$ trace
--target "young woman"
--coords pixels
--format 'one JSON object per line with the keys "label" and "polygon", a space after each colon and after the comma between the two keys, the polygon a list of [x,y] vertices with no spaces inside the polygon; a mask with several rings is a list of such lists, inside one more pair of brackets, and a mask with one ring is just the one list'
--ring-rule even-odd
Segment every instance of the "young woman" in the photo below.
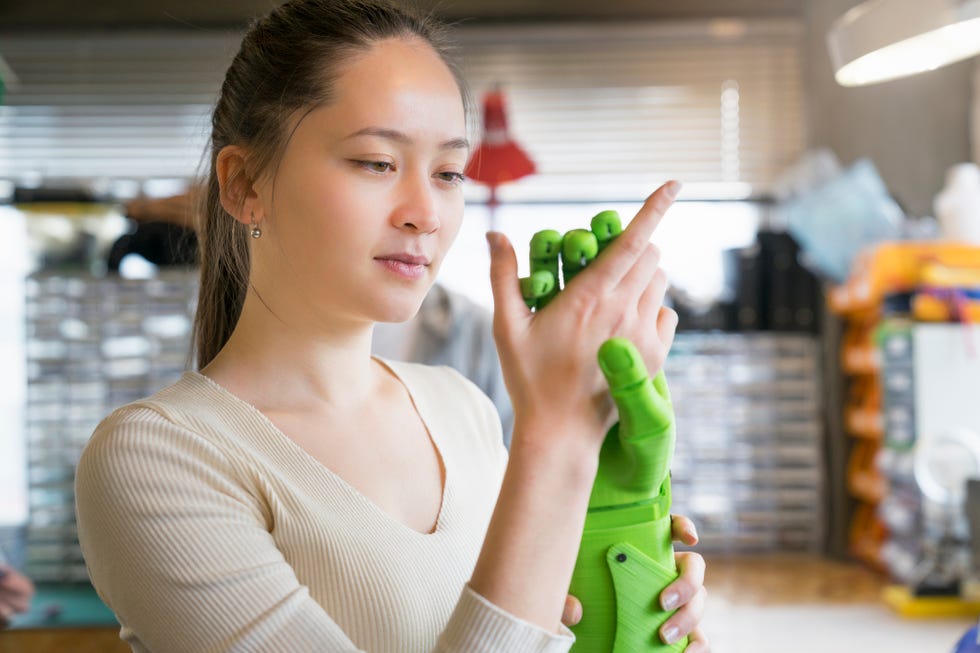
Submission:
{"label": "young woman", "polygon": [[[665,282],[649,238],[676,191],[674,183],[655,192],[614,245],[539,315],[528,312],[519,293],[515,252],[501,235],[490,235],[496,335],[515,418],[510,457],[502,445],[499,421],[489,400],[451,369],[384,361],[370,356],[373,323],[407,320],[416,313],[463,218],[462,173],[468,152],[464,95],[438,28],[380,0],[293,0],[253,25],[228,72],[214,113],[206,207],[201,228],[202,274],[195,336],[199,369],[148,399],[119,409],[99,425],[80,462],[77,477],[79,535],[93,581],[122,624],[121,636],[137,651],[255,651],[486,652],[567,651],[574,639],[560,620],[575,621],[577,602],[566,597],[603,435],[615,416],[594,357],[602,341],[615,334],[631,338],[657,370],[669,349],[677,317],[662,307]],[[703,560],[695,554],[680,554],[681,578],[662,593],[661,602],[681,607],[659,634],[669,640],[693,633],[689,651],[708,650],[697,626],[703,610]],[[691,522],[677,518],[674,531],[695,542]]]}

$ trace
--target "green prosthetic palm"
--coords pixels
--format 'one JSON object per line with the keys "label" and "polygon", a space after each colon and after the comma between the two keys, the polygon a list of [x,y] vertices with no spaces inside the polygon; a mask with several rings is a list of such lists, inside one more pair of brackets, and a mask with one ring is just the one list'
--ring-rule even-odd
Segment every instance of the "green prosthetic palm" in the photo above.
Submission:
{"label": "green prosthetic palm", "polygon": [[[660,609],[660,592],[678,576],[672,548],[670,516],[671,497],[669,471],[675,440],[674,416],[665,377],[661,371],[652,380],[639,353],[629,340],[614,337],[601,345],[597,358],[619,413],[619,421],[606,433],[575,569],[569,591],[583,603],[583,619],[572,629],[577,638],[572,653],[643,653],[684,651],[686,638],[672,645],[662,644],[658,630],[672,613]],[[531,276],[520,281],[526,303],[540,311],[559,291],[557,246],[560,239],[561,265],[566,284],[623,231],[616,211],[605,211],[592,218],[591,230],[571,230],[562,238],[554,231],[539,232],[532,240]]]}

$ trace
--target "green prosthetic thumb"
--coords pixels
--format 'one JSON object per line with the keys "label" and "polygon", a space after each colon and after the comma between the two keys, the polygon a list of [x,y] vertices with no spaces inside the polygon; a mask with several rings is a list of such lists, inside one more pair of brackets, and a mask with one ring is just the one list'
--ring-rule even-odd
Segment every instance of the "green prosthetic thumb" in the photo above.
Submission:
{"label": "green prosthetic thumb", "polygon": [[611,395],[618,409],[619,421],[607,435],[601,454],[600,473],[597,478],[590,503],[591,508],[610,505],[620,505],[646,500],[658,494],[668,474],[674,446],[674,416],[665,377],[661,372],[652,380],[640,354],[631,341],[621,338],[613,338],[603,343],[598,353],[599,365],[609,385]]}

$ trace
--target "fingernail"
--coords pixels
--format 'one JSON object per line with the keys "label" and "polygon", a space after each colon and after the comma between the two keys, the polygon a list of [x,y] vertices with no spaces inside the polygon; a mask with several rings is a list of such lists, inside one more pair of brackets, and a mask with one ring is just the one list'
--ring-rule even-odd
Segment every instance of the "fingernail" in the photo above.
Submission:
{"label": "fingernail", "polygon": [[679,629],[675,626],[670,626],[663,629],[661,636],[665,644],[672,644],[679,640]]}
{"label": "fingernail", "polygon": [[667,592],[661,596],[661,602],[663,609],[668,611],[673,609],[677,606],[679,598],[678,594],[675,592]]}
{"label": "fingernail", "polygon": [[693,526],[685,529],[685,534],[691,539],[697,541],[699,538],[698,534],[695,528]]}
{"label": "fingernail", "polygon": [[665,188],[666,193],[670,199],[676,198],[682,186],[681,181],[673,180],[668,182]]}

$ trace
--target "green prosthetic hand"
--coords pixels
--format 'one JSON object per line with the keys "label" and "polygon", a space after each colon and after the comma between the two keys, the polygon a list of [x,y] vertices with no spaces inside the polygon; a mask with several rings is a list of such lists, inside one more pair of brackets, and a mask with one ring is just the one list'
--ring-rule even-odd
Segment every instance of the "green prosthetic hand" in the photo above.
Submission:
{"label": "green prosthetic hand", "polygon": [[[572,653],[644,653],[684,651],[688,642],[687,637],[671,645],[662,643],[658,630],[673,612],[660,608],[660,592],[678,576],[672,546],[670,512],[671,500],[669,471],[675,443],[674,416],[664,373],[651,378],[638,351],[629,340],[614,337],[602,344],[597,356],[619,414],[619,421],[606,433],[570,591],[583,605],[583,619],[572,629],[577,638]],[[531,241],[531,275],[520,282],[526,303],[538,311],[559,293],[558,258],[566,284],[623,231],[616,212],[604,211],[593,218],[590,230],[573,230],[560,237],[556,231],[540,231]]]}
{"label": "green prosthetic hand", "polygon": [[657,632],[673,612],[660,608],[661,591],[678,576],[672,544],[670,511],[671,497],[669,470],[675,444],[675,423],[664,372],[651,379],[638,351],[627,339],[608,339],[599,349],[599,362],[619,412],[619,420],[607,434],[600,453],[600,460],[570,590],[583,604],[583,620],[573,629],[578,640],[572,650],[578,653],[635,653],[685,650],[687,638],[666,646]]}

